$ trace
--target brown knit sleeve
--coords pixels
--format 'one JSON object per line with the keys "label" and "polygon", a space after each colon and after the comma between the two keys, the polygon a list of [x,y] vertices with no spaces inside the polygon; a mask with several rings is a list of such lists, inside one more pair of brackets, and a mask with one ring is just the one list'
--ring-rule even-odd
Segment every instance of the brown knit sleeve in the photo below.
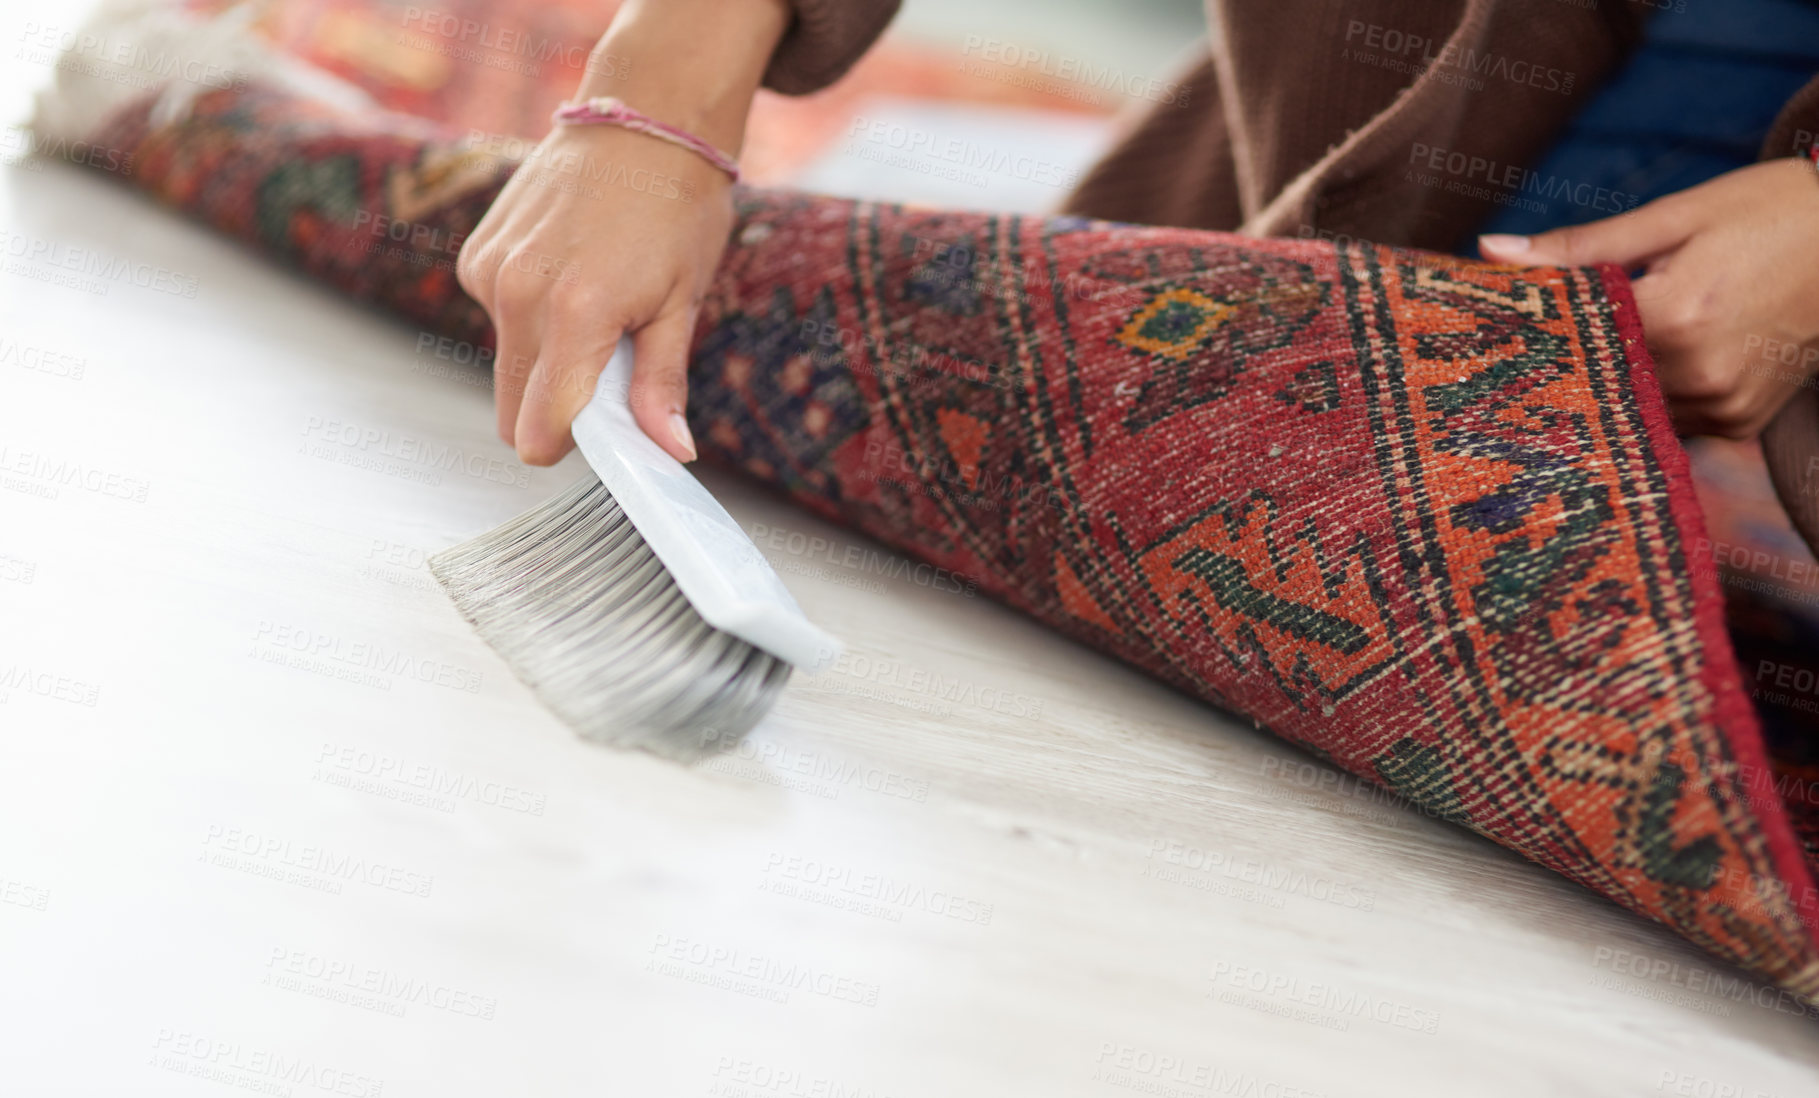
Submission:
{"label": "brown knit sleeve", "polygon": [[1802,157],[1808,155],[1815,141],[1819,139],[1819,77],[1814,77],[1784,104],[1761,148],[1760,158],[1766,160],[1793,156]]}
{"label": "brown knit sleeve", "polygon": [[765,72],[762,85],[783,94],[798,95],[820,90],[844,74],[876,39],[895,14],[901,0],[789,0],[795,15]]}

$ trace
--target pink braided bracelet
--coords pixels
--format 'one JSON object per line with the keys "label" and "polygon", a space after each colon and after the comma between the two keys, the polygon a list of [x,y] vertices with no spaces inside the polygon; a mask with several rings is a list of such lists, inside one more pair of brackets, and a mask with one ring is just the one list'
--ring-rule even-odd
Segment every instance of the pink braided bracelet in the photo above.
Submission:
{"label": "pink braided bracelet", "polygon": [[617,97],[603,96],[585,100],[564,102],[554,112],[552,120],[558,123],[615,125],[652,136],[695,152],[715,167],[727,173],[735,183],[739,178],[739,168],[735,159],[694,135],[654,119],[630,107]]}

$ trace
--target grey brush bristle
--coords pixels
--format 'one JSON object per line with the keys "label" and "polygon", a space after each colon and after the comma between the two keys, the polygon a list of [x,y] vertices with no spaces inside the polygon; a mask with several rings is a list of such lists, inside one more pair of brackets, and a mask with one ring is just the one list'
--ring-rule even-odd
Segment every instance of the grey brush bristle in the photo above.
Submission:
{"label": "grey brush bristle", "polygon": [[565,492],[495,529],[431,557],[429,567],[459,610],[545,704],[584,737],[612,745],[643,748],[671,758],[698,758],[737,741],[773,706],[793,670],[789,663],[709,624],[696,610],[598,478],[591,474]]}

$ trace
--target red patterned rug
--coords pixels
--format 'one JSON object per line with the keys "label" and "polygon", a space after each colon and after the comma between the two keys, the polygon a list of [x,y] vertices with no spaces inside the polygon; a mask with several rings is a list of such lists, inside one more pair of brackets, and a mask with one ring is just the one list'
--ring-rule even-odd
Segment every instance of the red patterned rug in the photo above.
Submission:
{"label": "red patterned rug", "polygon": [[[696,336],[690,420],[708,458],[741,468],[822,514],[976,581],[991,596],[1500,842],[1798,994],[1819,994],[1811,855],[1796,839],[1725,631],[1717,577],[1694,553],[1709,537],[1646,357],[1626,281],[1614,270],[1491,267],[1395,250],[1051,219],[926,211],[751,189]],[[484,315],[455,286],[450,242],[469,233],[511,168],[419,120],[381,112],[342,113],[257,84],[202,94],[181,122],[154,128],[144,101],[117,112],[91,140],[131,154],[132,184],[324,281],[457,339],[486,342]],[[402,242],[374,229],[375,218],[413,227]]]}

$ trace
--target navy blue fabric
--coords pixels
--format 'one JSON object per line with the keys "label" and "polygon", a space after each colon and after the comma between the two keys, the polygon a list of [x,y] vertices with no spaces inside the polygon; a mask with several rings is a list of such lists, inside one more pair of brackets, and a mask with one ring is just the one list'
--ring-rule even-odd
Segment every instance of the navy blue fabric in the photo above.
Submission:
{"label": "navy blue fabric", "polygon": [[[1592,99],[1534,168],[1534,175],[1480,231],[1526,235],[1601,218],[1697,184],[1756,161],[1760,145],[1784,103],[1819,70],[1819,4],[1797,0],[1666,0],[1682,10],[1662,10],[1648,23],[1644,40],[1628,61]],[[1475,241],[1463,244],[1475,256]]]}

